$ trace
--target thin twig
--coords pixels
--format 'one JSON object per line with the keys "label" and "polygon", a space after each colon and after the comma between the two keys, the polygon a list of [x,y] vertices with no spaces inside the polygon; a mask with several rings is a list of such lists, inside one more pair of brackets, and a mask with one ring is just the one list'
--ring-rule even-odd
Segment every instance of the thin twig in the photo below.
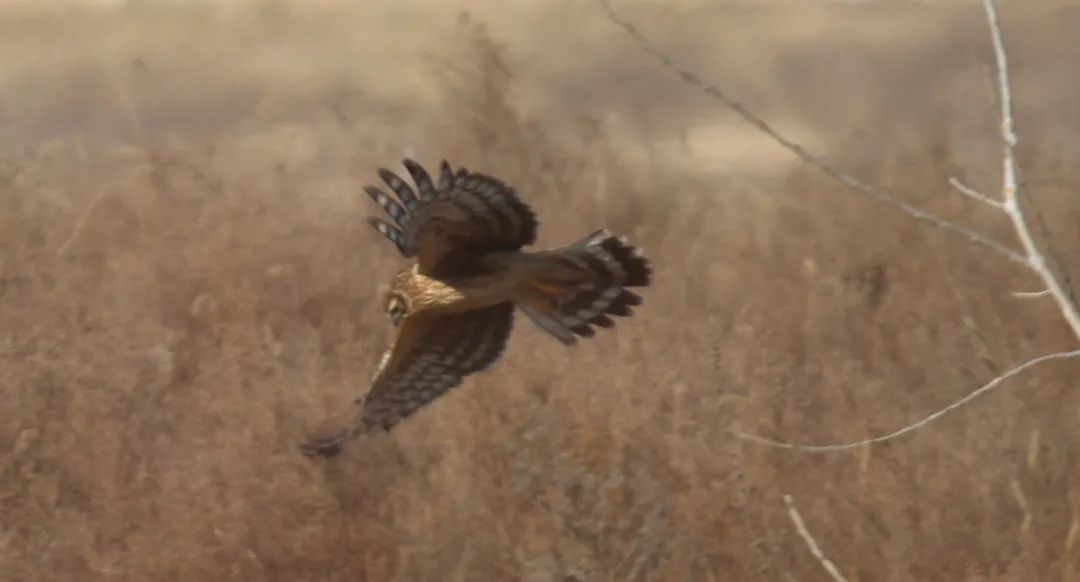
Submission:
{"label": "thin twig", "polygon": [[979,192],[964,184],[954,177],[950,177],[949,182],[957,191],[979,202],[999,210],[1003,210],[1003,203]]}
{"label": "thin twig", "polygon": [[1026,299],[1040,298],[1042,297],[1051,296],[1051,292],[1047,289],[1042,290],[1034,292],[1013,292],[1012,295],[1017,298]]}
{"label": "thin twig", "polygon": [[1080,340],[1080,311],[1049,266],[1045,257],[1036,244],[1028,226],[1021,206],[1017,178],[1019,171],[1014,152],[1017,142],[1013,118],[1011,93],[1007,58],[994,0],[983,0],[993,46],[998,75],[998,89],[1000,94],[1001,136],[1003,144],[1002,178],[1003,200],[1003,209],[1012,222],[1026,255],[1026,263],[1042,279],[1077,339]]}
{"label": "thin twig", "polygon": [[1049,266],[1056,274],[1067,296],[1072,304],[1077,304],[1077,297],[1073,283],[1067,269],[1063,268],[1063,262],[1060,254],[1052,244],[1053,234],[1045,220],[1043,211],[1039,207],[1038,200],[1034,194],[1035,189],[1027,187],[1032,181],[1029,177],[1024,176],[1020,179],[1021,187],[1025,189],[1026,195],[1025,199],[1028,217],[1033,218],[1032,227],[1043,242],[1044,251],[1049,261]]}
{"label": "thin twig", "polygon": [[783,499],[788,511],[789,516],[800,536],[804,541],[814,556],[826,571],[828,572],[835,582],[846,582],[846,580],[839,571],[837,567],[826,557],[806,527],[790,495],[784,494]]}
{"label": "thin twig", "polygon": [[69,248],[78,238],[83,231],[91,216],[100,203],[109,194],[104,191],[93,197],[80,216],[68,237],[64,241],[60,246],[56,252],[56,258],[63,258]]}
{"label": "thin twig", "polygon": [[1023,515],[1020,527],[1020,531],[1021,535],[1026,535],[1030,530],[1033,519],[1029,503],[1019,480],[1015,474],[1010,479],[1010,488],[1014,498]]}
{"label": "thin twig", "polygon": [[824,445],[806,445],[779,441],[734,430],[730,431],[735,437],[776,448],[799,450],[809,452],[830,452],[847,450],[891,440],[921,428],[972,401],[978,397],[992,390],[1007,380],[1029,368],[1047,361],[1080,357],[1080,350],[1043,355],[1030,360],[1005,372],[964,397],[938,410],[918,421],[907,425],[888,434],[848,443]]}
{"label": "thin twig", "polygon": [[918,220],[948,232],[960,235],[972,242],[988,248],[1015,262],[1026,263],[1024,256],[1000,243],[972,230],[958,225],[904,202],[845,173],[826,163],[807,151],[804,147],[783,135],[770,124],[743,105],[728,96],[717,87],[707,84],[695,74],[675,64],[669,57],[654,46],[633,24],[619,16],[608,0],[599,0],[610,21],[623,28],[643,51],[677,74],[686,82],[712,97],[767,135],[780,145],[792,153],[803,162],[848,187],[869,196],[880,203],[891,206]]}

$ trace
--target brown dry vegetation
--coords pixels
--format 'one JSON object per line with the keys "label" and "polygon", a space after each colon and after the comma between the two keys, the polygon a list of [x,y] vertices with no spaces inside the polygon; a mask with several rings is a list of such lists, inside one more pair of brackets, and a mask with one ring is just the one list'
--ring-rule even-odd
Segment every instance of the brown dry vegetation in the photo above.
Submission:
{"label": "brown dry vegetation", "polygon": [[[845,442],[887,432],[943,406],[1027,357],[1076,345],[1050,303],[1016,301],[1008,292],[1033,289],[1035,280],[996,256],[859,198],[791,160],[635,49],[592,2],[475,3],[469,18],[448,3],[397,3],[345,9],[272,2],[231,10],[135,2],[118,10],[4,11],[0,39],[0,185],[0,580],[824,580],[826,575],[795,533],[781,499],[790,493],[824,550],[850,580],[1080,580],[1080,363],[1047,363],[942,420],[887,444],[829,455],[777,450],[732,438],[733,427],[800,443]],[[542,218],[541,245],[562,244],[604,225],[644,245],[657,271],[637,316],[570,350],[520,320],[504,360],[385,437],[364,442],[331,461],[303,458],[296,443],[326,426],[359,394],[391,332],[377,301],[378,286],[400,263],[362,218],[374,209],[359,187],[406,153],[489,171],[516,185]],[[674,55],[873,183],[1011,243],[1006,224],[946,189],[951,174],[991,191],[999,168],[985,69],[990,55],[979,7],[884,2],[861,7],[748,8],[736,5],[619,6]],[[1014,61],[1026,176],[1064,265],[1080,259],[1080,175],[1071,163],[1077,126],[1075,10],[1033,5],[1002,14]]]}

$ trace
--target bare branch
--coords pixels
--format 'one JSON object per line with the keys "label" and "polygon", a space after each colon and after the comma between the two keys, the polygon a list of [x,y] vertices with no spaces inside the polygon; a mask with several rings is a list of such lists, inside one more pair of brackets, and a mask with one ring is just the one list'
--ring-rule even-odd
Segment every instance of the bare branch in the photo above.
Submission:
{"label": "bare branch", "polygon": [[804,541],[814,556],[826,571],[828,572],[835,582],[846,582],[846,580],[832,562],[823,553],[813,537],[807,529],[790,495],[784,494],[783,499],[788,511],[789,516],[800,536]]}
{"label": "bare branch", "polygon": [[994,0],[983,0],[983,4],[987,17],[994,50],[998,76],[998,87],[1000,95],[1001,132],[1004,147],[1003,166],[1003,181],[1006,189],[1005,194],[1007,198],[1015,193],[1017,168],[1014,155],[1014,149],[1017,143],[1017,138],[1014,131],[1012,114],[1011,93],[1008,70],[1007,58],[997,16]]}
{"label": "bare branch", "polygon": [[1001,136],[1003,144],[1003,173],[1002,177],[1003,199],[1003,209],[1011,220],[1025,252],[1027,264],[1043,281],[1077,339],[1080,340],[1080,310],[1050,267],[1045,257],[1036,244],[1029,228],[1019,199],[1020,195],[1017,183],[1018,168],[1014,152],[1017,140],[1014,128],[1011,93],[1007,59],[994,0],[983,0],[993,46],[998,75],[998,89],[1000,93]]}
{"label": "bare branch", "polygon": [[617,14],[608,0],[599,0],[610,21],[623,28],[643,51],[677,74],[686,82],[707,94],[770,137],[805,163],[844,185],[868,196],[880,203],[891,206],[920,221],[934,226],[945,231],[965,237],[970,241],[990,249],[1015,262],[1026,263],[1026,258],[1021,254],[979,233],[946,220],[914,206],[908,204],[841,171],[826,163],[807,151],[804,147],[786,137],[764,120],[714,86],[708,85],[695,74],[680,67],[650,42],[634,25]]}
{"label": "bare branch", "polygon": [[1030,360],[1005,372],[964,397],[938,410],[918,421],[907,425],[888,434],[848,443],[824,445],[806,445],[779,441],[734,430],[728,431],[738,438],[777,448],[799,450],[809,452],[831,452],[847,450],[891,440],[923,427],[953,411],[962,407],[982,395],[994,389],[1007,380],[1029,368],[1047,361],[1080,357],[1080,350],[1043,355]]}
{"label": "bare branch", "polygon": [[1040,298],[1053,295],[1047,288],[1043,290],[1034,292],[1013,292],[1012,295],[1017,298],[1026,299]]}
{"label": "bare branch", "polygon": [[999,210],[1003,210],[1004,205],[1001,201],[995,200],[975,190],[964,184],[954,177],[950,177],[949,182],[957,191],[979,202],[987,205]]}

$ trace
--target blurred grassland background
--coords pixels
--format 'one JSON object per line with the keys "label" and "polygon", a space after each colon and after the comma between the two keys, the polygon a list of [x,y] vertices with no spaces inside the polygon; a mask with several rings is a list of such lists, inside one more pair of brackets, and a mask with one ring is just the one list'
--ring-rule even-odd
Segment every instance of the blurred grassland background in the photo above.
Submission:
{"label": "blurred grassland background", "polygon": [[[1075,345],[1051,302],[1018,301],[1010,292],[1037,290],[1034,278],[999,257],[884,208],[821,177],[641,52],[592,0],[176,3],[0,3],[0,580],[275,580],[826,580],[826,575],[794,531],[781,498],[790,493],[818,542],[849,580],[1080,580],[1080,363],[1046,363],[933,425],[886,444],[829,455],[777,450],[731,437],[732,428],[806,444],[844,442],[889,432],[955,400],[1023,359]],[[949,190],[949,175],[993,193],[1000,169],[989,39],[978,2],[806,2],[615,1],[614,6],[675,60],[722,88],[840,167],[924,207],[1013,244],[1005,220]],[[564,244],[603,226],[628,234],[655,261],[655,282],[635,316],[569,350],[520,320],[503,361],[386,436],[365,442],[330,462],[303,458],[297,442],[334,424],[361,392],[392,332],[378,304],[378,288],[402,262],[362,219],[376,209],[360,189],[405,155],[487,171],[515,185],[541,217],[540,246]],[[1079,124],[1080,4],[1044,1],[1000,3],[1011,58],[1025,178],[1065,271],[1080,277],[1080,184],[1075,137]]]}

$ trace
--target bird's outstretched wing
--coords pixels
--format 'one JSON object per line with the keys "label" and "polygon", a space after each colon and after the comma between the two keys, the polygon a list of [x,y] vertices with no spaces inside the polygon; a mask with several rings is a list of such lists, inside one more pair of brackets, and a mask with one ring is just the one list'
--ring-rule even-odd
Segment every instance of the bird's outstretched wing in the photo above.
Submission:
{"label": "bird's outstretched wing", "polygon": [[460,384],[465,376],[486,369],[500,357],[506,346],[513,322],[513,303],[504,303],[489,307],[456,314],[440,315],[421,312],[404,320],[392,347],[384,354],[366,397],[357,401],[360,410],[349,427],[332,436],[312,440],[301,446],[306,455],[335,456],[351,438],[379,430],[388,431],[405,418]]}
{"label": "bird's outstretched wing", "polygon": [[502,250],[514,250],[536,242],[537,220],[531,208],[520,200],[513,189],[495,178],[463,168],[453,171],[445,160],[441,163],[438,184],[434,183],[427,171],[415,161],[406,158],[403,163],[416,185],[415,190],[400,177],[383,167],[377,171],[380,177],[396,195],[396,199],[373,185],[364,189],[387,213],[394,224],[376,217],[369,217],[368,222],[393,243],[405,257],[418,256],[419,272],[436,277],[448,265],[474,254]]}

